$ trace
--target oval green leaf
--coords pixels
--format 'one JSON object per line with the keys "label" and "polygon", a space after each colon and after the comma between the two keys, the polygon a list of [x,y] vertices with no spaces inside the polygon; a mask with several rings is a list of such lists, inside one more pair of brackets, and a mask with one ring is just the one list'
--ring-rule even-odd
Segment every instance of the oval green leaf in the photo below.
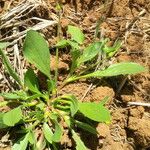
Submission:
{"label": "oval green leaf", "polygon": [[110,53],[114,53],[118,51],[120,49],[121,45],[121,41],[116,41],[112,47],[109,47],[105,44],[102,50],[106,53],[109,54]]}
{"label": "oval green leaf", "polygon": [[68,44],[67,40],[63,39],[59,41],[58,41],[56,45],[56,47],[63,48],[67,46]]}
{"label": "oval green leaf", "polygon": [[51,145],[52,143],[52,141],[53,133],[48,124],[46,123],[44,123],[43,128],[43,132],[46,139]]}
{"label": "oval green leaf", "polygon": [[30,70],[29,68],[25,74],[24,81],[26,88],[27,86],[29,90],[35,93],[40,93],[39,89],[38,80],[38,79],[35,74],[33,70],[30,68]]}
{"label": "oval green leaf", "polygon": [[27,133],[27,134],[13,145],[12,150],[26,150],[29,140],[29,133]]}
{"label": "oval green leaf", "polygon": [[131,75],[139,73],[146,71],[146,69],[142,66],[139,64],[131,62],[124,62],[120,63],[114,64],[109,67],[106,69],[102,71],[97,71],[93,73],[88,74],[84,76],[83,77],[83,78],[96,77],[108,77],[112,76],[125,75]]}
{"label": "oval green leaf", "polygon": [[0,129],[7,128],[8,126],[3,123],[3,117],[4,113],[0,112]]}
{"label": "oval green leaf", "polygon": [[23,48],[23,52],[25,57],[29,62],[33,64],[42,72],[49,78],[50,78],[50,55],[48,45],[43,37],[37,32],[33,30],[31,30],[27,32],[27,34],[24,44]]}
{"label": "oval green leaf", "polygon": [[73,95],[66,95],[62,96],[62,98],[63,99],[67,100],[71,102],[70,105],[71,116],[73,117],[77,112],[78,110],[78,102],[77,98]]}
{"label": "oval green leaf", "polygon": [[63,132],[62,128],[58,122],[58,121],[54,119],[53,121],[55,125],[55,131],[53,135],[52,140],[55,142],[60,142]]}
{"label": "oval green leaf", "polygon": [[36,143],[35,133],[31,130],[32,131],[29,131],[28,141],[29,141],[31,145],[32,143],[32,145]]}
{"label": "oval green leaf", "polygon": [[77,120],[75,120],[75,124],[80,128],[93,134],[98,134],[98,133],[95,128],[88,124],[83,122],[81,122]]}
{"label": "oval green leaf", "polygon": [[79,43],[80,44],[82,44],[84,40],[84,35],[81,30],[77,27],[69,25],[68,28],[68,32],[71,36],[71,39]]}
{"label": "oval green leaf", "polygon": [[90,119],[98,122],[102,122],[109,123],[111,119],[109,110],[106,109],[103,105],[95,103],[90,102],[87,102],[83,103],[79,103],[79,111],[85,116]]}
{"label": "oval green leaf", "polygon": [[100,42],[97,42],[93,43],[86,48],[85,49],[83,52],[83,53],[77,61],[78,62],[77,66],[81,66],[79,65],[81,64],[92,59],[93,58],[101,51],[101,47],[102,43]]}
{"label": "oval green leaf", "polygon": [[22,112],[20,107],[18,107],[8,112],[3,115],[3,123],[8,126],[13,126],[17,123],[22,119]]}
{"label": "oval green leaf", "polygon": [[74,140],[76,143],[76,150],[87,150],[87,149],[83,142],[74,130],[70,130],[72,131],[72,136]]}

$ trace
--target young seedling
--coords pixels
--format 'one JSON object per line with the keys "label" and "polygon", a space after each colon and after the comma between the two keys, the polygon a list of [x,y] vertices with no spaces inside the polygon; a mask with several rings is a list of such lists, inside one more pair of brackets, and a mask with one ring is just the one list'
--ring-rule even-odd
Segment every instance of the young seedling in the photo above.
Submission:
{"label": "young seedling", "polygon": [[[46,148],[50,148],[56,150],[61,148],[59,146],[64,130],[61,122],[65,122],[72,135],[73,140],[75,141],[77,150],[85,150],[87,149],[83,142],[75,131],[75,126],[76,126],[93,134],[97,134],[96,129],[86,122],[82,122],[76,119],[79,114],[92,120],[98,122],[111,123],[111,117],[108,109],[103,106],[107,100],[106,98],[98,103],[90,102],[80,102],[73,94],[56,96],[57,87],[55,81],[56,77],[53,77],[50,71],[50,54],[48,45],[43,37],[37,31],[29,30],[27,33],[23,48],[23,54],[27,61],[32,64],[47,77],[47,83],[48,91],[41,91],[39,85],[39,80],[35,72],[32,68],[29,68],[24,75],[24,81],[22,81],[12,67],[8,59],[2,49],[10,45],[7,43],[0,43],[0,56],[1,54],[5,66],[8,72],[20,86],[20,90],[9,93],[1,93],[0,96],[3,96],[5,100],[0,106],[8,105],[14,103],[18,105],[6,113],[0,112],[0,128],[9,128],[10,131],[14,126],[21,127],[19,131],[14,132],[19,138],[15,140],[11,150],[24,150],[29,149],[40,150]],[[101,64],[105,60],[113,56],[120,47],[120,41],[116,42],[113,47],[106,47],[107,39],[92,43],[82,50],[81,49],[84,39],[84,35],[79,28],[72,26],[68,26],[68,33],[71,37],[71,39],[61,40],[56,44],[56,48],[71,47],[70,54],[72,58],[72,63],[68,77],[64,81],[62,87],[69,83],[84,78],[98,78],[139,73],[145,71],[145,68],[138,64],[131,62],[127,62],[114,64],[100,70],[93,72],[90,63],[93,68],[97,64]],[[103,59],[99,62],[94,62],[100,54],[103,54]],[[77,75],[76,70],[80,70],[81,71],[80,75]],[[83,65],[88,67],[83,70],[81,69]],[[91,64],[93,62],[96,64]]]}

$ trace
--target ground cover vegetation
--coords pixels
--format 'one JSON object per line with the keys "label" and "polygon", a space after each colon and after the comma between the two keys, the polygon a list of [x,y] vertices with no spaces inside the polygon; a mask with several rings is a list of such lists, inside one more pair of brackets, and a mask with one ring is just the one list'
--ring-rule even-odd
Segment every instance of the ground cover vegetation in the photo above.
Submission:
{"label": "ground cover vegetation", "polygon": [[[79,82],[79,80],[87,80],[93,78],[99,79],[123,75],[123,76],[136,74],[147,71],[144,67],[134,62],[123,62],[112,64],[107,63],[118,51],[121,46],[121,41],[117,40],[112,46],[108,46],[109,39],[106,38],[97,40],[93,40],[93,42],[89,44],[84,45],[85,36],[80,28],[70,25],[69,24],[67,31],[68,39],[60,39],[55,46],[56,52],[56,65],[55,72],[51,74],[50,62],[51,64],[51,56],[49,47],[46,41],[41,34],[33,30],[28,30],[23,46],[23,55],[30,65],[24,75],[24,80],[20,79],[19,75],[15,72],[3,50],[5,48],[9,46],[9,43],[0,43],[0,52],[5,68],[12,78],[14,79],[19,90],[8,92],[4,92],[0,94],[4,99],[0,106],[12,105],[13,109],[5,113],[1,112],[0,115],[0,128],[6,128],[9,130],[14,130],[17,137],[13,143],[12,149],[16,150],[35,149],[43,149],[47,147],[54,149],[60,149],[60,143],[62,136],[65,131],[65,128],[69,129],[70,134],[75,143],[75,148],[78,150],[86,150],[87,148],[77,132],[75,128],[80,128],[86,132],[90,132],[92,134],[98,134],[98,133],[93,125],[96,122],[103,122],[107,124],[111,124],[111,116],[109,111],[105,106],[109,98],[107,95],[99,103],[91,102],[81,102],[75,95],[69,94],[60,95],[61,89],[72,82]],[[71,62],[67,77],[59,86],[58,81],[59,74],[58,70],[59,56],[59,51],[68,46],[70,50]],[[47,79],[47,90],[41,90],[39,83],[39,79],[37,75],[37,71],[43,72]],[[37,128],[43,137],[39,140],[36,135]],[[84,118],[83,122],[78,118]]]}

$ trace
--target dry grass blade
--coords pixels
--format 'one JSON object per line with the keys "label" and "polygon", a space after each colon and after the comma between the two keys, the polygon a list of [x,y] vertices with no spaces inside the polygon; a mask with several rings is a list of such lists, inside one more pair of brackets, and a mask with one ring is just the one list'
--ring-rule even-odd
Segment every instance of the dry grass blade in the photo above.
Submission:
{"label": "dry grass blade", "polygon": [[39,3],[35,3],[34,1],[34,3],[29,1],[23,1],[15,7],[9,11],[5,13],[5,14],[0,17],[1,22],[1,26],[0,29],[4,28],[8,25],[13,24],[17,21],[18,18],[22,17],[22,16],[24,12],[29,12],[27,13],[32,12],[30,11],[34,9],[40,5]]}
{"label": "dry grass blade", "polygon": [[128,106],[129,105],[141,106],[150,107],[150,103],[137,102],[128,102]]}

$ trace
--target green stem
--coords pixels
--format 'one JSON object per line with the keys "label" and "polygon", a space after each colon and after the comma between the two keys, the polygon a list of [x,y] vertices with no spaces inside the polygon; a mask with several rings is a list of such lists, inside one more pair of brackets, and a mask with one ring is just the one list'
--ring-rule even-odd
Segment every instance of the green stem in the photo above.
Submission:
{"label": "green stem", "polygon": [[23,102],[24,106],[29,107],[30,107],[34,106],[38,104],[38,101],[34,101],[30,103],[26,103],[24,104]]}
{"label": "green stem", "polygon": [[54,101],[59,102],[66,103],[67,104],[71,104],[71,101],[70,101],[63,99],[57,99]]}
{"label": "green stem", "polygon": [[61,89],[66,85],[69,83],[73,82],[82,78],[86,78],[83,76],[80,76],[76,77],[71,77],[66,79],[59,88],[60,89]]}
{"label": "green stem", "polygon": [[41,122],[38,120],[37,120],[28,128],[33,129]]}
{"label": "green stem", "polygon": [[[62,85],[63,85],[63,87],[67,84],[71,82],[73,82],[80,79],[90,78],[94,76],[93,75],[87,74],[85,75],[73,77],[71,77],[65,80]],[[100,76],[99,75],[99,77],[100,77]]]}
{"label": "green stem", "polygon": [[31,118],[33,119],[28,119],[24,121],[26,122],[32,122],[37,120],[37,118]]}
{"label": "green stem", "polygon": [[94,64],[93,64],[87,68],[84,69],[86,70],[84,70],[80,73],[78,74],[81,75],[85,73],[85,72],[93,68],[104,61],[101,61],[103,60],[99,61],[98,61]]}
{"label": "green stem", "polygon": [[69,110],[70,108],[70,106],[64,106],[59,105],[55,106],[55,109],[59,109],[65,111],[65,110]]}
{"label": "green stem", "polygon": [[[58,74],[58,70],[59,58],[59,50],[60,49],[56,48],[56,63],[55,76],[55,81],[57,87]],[[58,19],[57,32],[57,36],[59,42],[60,39],[61,25],[60,18],[60,9],[58,9]],[[60,3],[56,4],[59,5],[59,4]]]}
{"label": "green stem", "polygon": [[55,82],[57,86],[58,73],[58,69],[59,59],[58,52],[58,48],[56,48],[56,63],[55,76]]}

